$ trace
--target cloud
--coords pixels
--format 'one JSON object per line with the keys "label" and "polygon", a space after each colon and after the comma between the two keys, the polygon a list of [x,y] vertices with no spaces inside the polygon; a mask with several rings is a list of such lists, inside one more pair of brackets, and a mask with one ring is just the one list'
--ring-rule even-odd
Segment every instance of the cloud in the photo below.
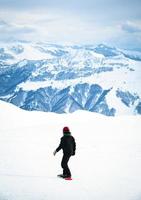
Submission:
{"label": "cloud", "polygon": [[0,28],[3,27],[7,26],[8,25],[4,20],[0,20]]}
{"label": "cloud", "polygon": [[2,41],[6,41],[12,38],[15,39],[21,39],[26,38],[27,40],[28,36],[28,35],[33,34],[35,31],[36,30],[32,27],[24,25],[22,25],[14,23],[9,23],[3,20],[0,20],[0,40]]}
{"label": "cloud", "polygon": [[0,40],[2,41],[7,40],[12,38],[15,40],[23,40],[37,42],[63,43],[76,44],[96,44],[101,43],[112,44],[112,46],[123,47],[141,46],[141,42],[139,38],[141,38],[141,34],[140,21],[133,21],[135,20],[129,21],[126,20],[122,21],[113,21],[103,20],[102,22],[95,17],[89,16],[85,16],[74,14],[64,11],[56,12],[56,10],[52,10],[32,10],[32,12],[19,10],[19,11],[8,10],[0,13]]}
{"label": "cloud", "polygon": [[128,33],[132,33],[130,34],[135,33],[141,33],[141,24],[137,24],[132,22],[127,22],[123,24],[122,23],[121,28],[122,30]]}
{"label": "cloud", "polygon": [[35,10],[39,10],[40,14],[41,15],[42,15],[42,11],[53,11],[53,13],[62,12],[70,13],[72,16],[75,15],[86,18],[92,18],[99,21],[101,23],[109,23],[116,20],[117,21],[122,20],[122,21],[135,19],[137,18],[141,18],[141,14],[140,10],[141,6],[141,1],[139,0],[87,0],[0,0],[0,8],[5,11],[8,10],[13,10],[14,12],[21,11],[28,11],[31,13]]}

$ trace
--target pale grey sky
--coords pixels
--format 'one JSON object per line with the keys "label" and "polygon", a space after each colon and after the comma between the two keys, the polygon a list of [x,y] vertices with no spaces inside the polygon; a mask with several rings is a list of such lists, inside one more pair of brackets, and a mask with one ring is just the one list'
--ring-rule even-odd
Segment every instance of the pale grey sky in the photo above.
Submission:
{"label": "pale grey sky", "polygon": [[141,47],[141,14],[140,10],[141,6],[141,0],[68,0],[22,0],[0,0],[0,40],[17,39],[40,41],[46,41],[56,43],[81,43],[85,44],[92,43],[90,44],[105,43],[115,46],[127,48],[126,47],[132,48],[137,47]]}

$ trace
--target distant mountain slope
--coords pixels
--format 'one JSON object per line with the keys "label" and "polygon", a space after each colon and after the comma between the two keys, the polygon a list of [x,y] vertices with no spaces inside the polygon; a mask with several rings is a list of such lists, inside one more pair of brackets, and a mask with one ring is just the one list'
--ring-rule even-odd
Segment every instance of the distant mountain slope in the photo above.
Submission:
{"label": "distant mountain slope", "polygon": [[91,45],[83,46],[67,46],[42,43],[33,44],[33,43],[13,43],[8,44],[1,44],[0,49],[0,99],[14,104],[26,110],[32,110],[49,111],[59,113],[64,113],[73,112],[77,110],[87,110],[104,114],[109,116],[131,114],[141,114],[141,66],[141,53],[136,51],[131,51],[118,49],[101,44],[96,47]]}

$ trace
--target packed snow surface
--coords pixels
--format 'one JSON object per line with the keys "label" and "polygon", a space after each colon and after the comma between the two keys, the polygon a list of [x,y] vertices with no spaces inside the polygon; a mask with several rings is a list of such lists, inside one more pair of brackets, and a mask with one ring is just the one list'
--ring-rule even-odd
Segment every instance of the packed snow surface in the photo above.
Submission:
{"label": "packed snow surface", "polygon": [[[0,189],[0,200],[76,200],[140,200],[141,198],[141,116],[107,117],[85,111],[78,111],[71,114],[61,114],[37,112],[31,112],[22,110],[10,104],[0,101]],[[72,173],[73,181],[67,181],[57,178],[57,174],[62,172],[60,165],[62,152],[58,152],[54,158],[53,152],[59,144],[63,126],[69,126],[73,136],[75,137],[77,145],[76,155],[71,158],[69,163]]]}

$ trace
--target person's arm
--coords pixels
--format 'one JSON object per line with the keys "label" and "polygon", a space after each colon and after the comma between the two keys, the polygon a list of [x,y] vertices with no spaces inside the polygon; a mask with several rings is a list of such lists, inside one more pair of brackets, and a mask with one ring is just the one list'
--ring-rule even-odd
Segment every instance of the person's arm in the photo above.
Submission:
{"label": "person's arm", "polygon": [[74,137],[73,139],[73,155],[75,155],[76,147],[76,143]]}
{"label": "person's arm", "polygon": [[57,149],[53,152],[54,156],[55,156],[57,152],[61,150],[63,146],[63,142],[62,137],[59,145]]}

